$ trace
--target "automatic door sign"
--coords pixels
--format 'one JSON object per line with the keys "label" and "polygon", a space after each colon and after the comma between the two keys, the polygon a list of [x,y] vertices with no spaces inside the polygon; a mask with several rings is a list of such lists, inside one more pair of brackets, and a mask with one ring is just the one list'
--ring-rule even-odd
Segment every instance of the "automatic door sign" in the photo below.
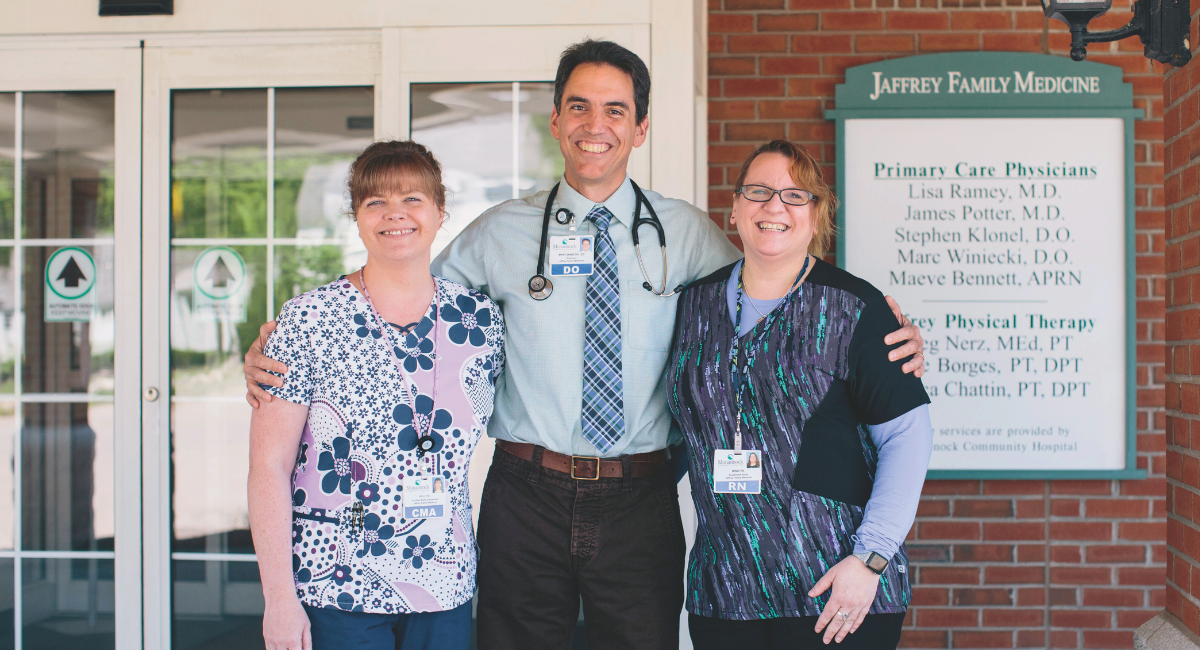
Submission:
{"label": "automatic door sign", "polygon": [[45,322],[91,322],[96,311],[96,265],[91,255],[85,250],[75,247],[64,247],[51,254],[46,265],[45,280]]}
{"label": "automatic door sign", "polygon": [[193,266],[194,308],[197,313],[211,316],[221,320],[236,322],[245,322],[246,267],[241,255],[229,247],[212,247],[201,252]]}

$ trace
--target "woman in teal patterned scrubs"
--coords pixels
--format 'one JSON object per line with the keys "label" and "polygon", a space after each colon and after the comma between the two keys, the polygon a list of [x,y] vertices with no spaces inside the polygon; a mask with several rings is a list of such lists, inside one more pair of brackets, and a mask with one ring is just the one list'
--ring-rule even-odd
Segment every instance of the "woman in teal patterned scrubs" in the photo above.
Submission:
{"label": "woman in teal patterned scrubs", "polygon": [[812,158],[800,145],[778,140],[759,147],[741,168],[731,218],[744,244],[746,258],[688,286],[680,298],[668,386],[669,403],[688,444],[691,484],[700,524],[688,566],[687,610],[695,648],[810,648],[837,641],[842,648],[895,649],[911,592],[903,540],[912,523],[932,446],[927,397],[920,381],[902,370],[903,359],[891,361],[884,336],[899,326],[883,295],[870,284],[816,258],[829,240],[836,201]]}

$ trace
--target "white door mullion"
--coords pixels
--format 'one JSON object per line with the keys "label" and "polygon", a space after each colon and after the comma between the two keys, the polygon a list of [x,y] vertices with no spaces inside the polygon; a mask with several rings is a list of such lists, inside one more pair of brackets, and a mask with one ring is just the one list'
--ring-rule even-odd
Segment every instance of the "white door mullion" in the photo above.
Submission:
{"label": "white door mullion", "polygon": [[142,536],[143,642],[146,650],[170,648],[171,585],[170,580],[169,404],[170,384],[168,357],[169,344],[170,240],[170,92],[163,80],[163,49],[149,46],[144,52],[142,98],[142,217],[141,222],[142,246],[141,371],[143,384],[159,387],[160,398],[154,402],[141,400],[142,432]]}
{"label": "white door mullion", "polygon": [[267,303],[266,310],[267,318],[271,320],[275,319],[274,304],[274,244],[275,188],[276,96],[275,87],[267,89],[268,104],[267,176],[267,210],[266,221],[267,227],[266,268],[266,291]]}
{"label": "white door mullion", "polygon": [[22,288],[23,248],[19,245],[22,234],[24,177],[23,160],[24,92],[17,92],[15,98],[15,144],[14,239],[16,243],[12,251],[14,274],[14,315],[13,326],[18,329],[17,350],[14,360],[14,393],[17,399],[13,409],[15,417],[13,475],[14,508],[13,545],[17,555],[14,559],[14,649],[22,649],[23,613],[22,586],[23,579],[20,553],[22,546],[23,528],[22,461],[23,407],[19,400],[22,392],[24,341],[24,319],[22,311]]}
{"label": "white door mullion", "polygon": [[142,48],[126,48],[121,53],[121,79],[115,93],[114,156],[115,179],[114,194],[114,308],[115,326],[114,349],[114,447],[113,451],[114,501],[114,555],[115,645],[118,650],[140,650],[143,646],[142,611],[142,585],[141,416],[142,372],[140,360],[141,334],[141,230]]}

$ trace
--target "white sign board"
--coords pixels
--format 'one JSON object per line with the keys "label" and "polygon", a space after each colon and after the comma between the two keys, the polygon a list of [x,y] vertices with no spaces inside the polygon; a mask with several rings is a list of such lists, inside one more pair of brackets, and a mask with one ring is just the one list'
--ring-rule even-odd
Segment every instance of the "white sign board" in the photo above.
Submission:
{"label": "white sign board", "polygon": [[927,373],[923,380],[933,403],[934,448],[930,469],[1027,470],[1124,469],[1126,461],[1126,413],[1125,122],[1118,118],[990,118],[986,119],[846,119],[844,171],[846,268],[896,299],[925,335]]}
{"label": "white sign board", "polygon": [[244,260],[238,252],[228,247],[219,246],[206,249],[199,254],[193,266],[193,296],[195,313],[230,322],[244,322],[246,317],[246,268]]}
{"label": "white sign board", "polygon": [[96,314],[97,279],[96,266],[92,255],[83,249],[75,247],[64,247],[51,254],[46,264],[44,281],[45,307],[45,322],[91,322]]}

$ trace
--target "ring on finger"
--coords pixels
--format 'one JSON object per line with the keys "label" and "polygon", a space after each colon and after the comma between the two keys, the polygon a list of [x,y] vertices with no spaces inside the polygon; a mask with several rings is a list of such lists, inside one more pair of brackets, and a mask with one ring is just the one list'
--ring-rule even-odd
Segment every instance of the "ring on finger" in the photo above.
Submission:
{"label": "ring on finger", "polygon": [[849,618],[849,614],[843,612],[839,610],[837,613],[843,623],[847,621]]}

